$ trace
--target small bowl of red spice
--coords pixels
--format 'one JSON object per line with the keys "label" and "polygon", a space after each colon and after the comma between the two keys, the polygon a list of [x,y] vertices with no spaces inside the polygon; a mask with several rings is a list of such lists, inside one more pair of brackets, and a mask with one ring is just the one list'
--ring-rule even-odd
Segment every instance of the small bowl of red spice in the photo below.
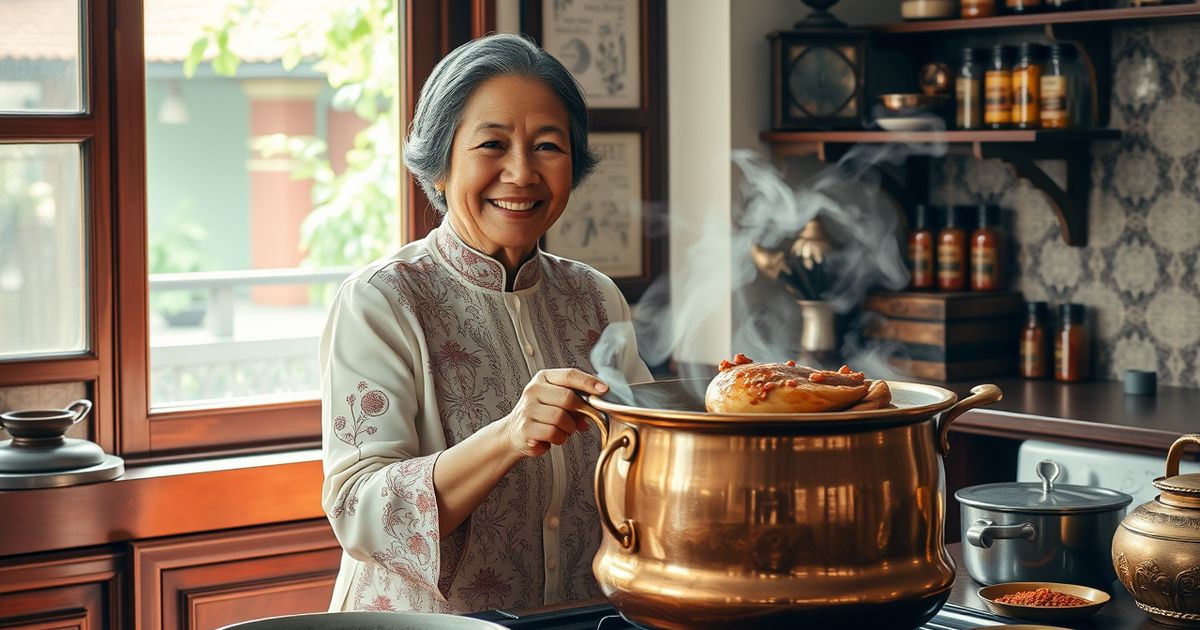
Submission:
{"label": "small bowl of red spice", "polygon": [[978,590],[978,595],[992,611],[999,615],[1027,620],[1051,622],[1077,620],[1094,614],[1109,601],[1110,596],[1103,591],[1093,588],[1072,584],[1041,582],[1011,582],[984,587]]}

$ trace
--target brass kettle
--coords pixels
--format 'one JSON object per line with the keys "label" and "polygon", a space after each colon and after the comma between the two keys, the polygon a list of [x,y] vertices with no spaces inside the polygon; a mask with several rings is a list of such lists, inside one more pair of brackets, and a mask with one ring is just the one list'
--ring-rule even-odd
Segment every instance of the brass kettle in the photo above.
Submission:
{"label": "brass kettle", "polygon": [[1165,476],[1155,479],[1153,483],[1162,493],[1154,500],[1138,506],[1124,519],[1113,538],[1112,557],[1117,576],[1140,608],[1158,622],[1176,627],[1200,627],[1200,473],[1179,474],[1179,464],[1185,448],[1192,445],[1200,446],[1200,433],[1181,436],[1168,451]]}

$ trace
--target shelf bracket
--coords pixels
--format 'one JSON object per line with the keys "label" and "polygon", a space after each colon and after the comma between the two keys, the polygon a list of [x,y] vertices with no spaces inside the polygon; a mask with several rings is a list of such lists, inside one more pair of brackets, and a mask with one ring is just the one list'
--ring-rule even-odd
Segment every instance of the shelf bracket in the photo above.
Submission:
{"label": "shelf bracket", "polygon": [[[1064,241],[1070,246],[1081,247],[1087,244],[1088,199],[1090,187],[1090,146],[1086,143],[1071,143],[1055,149],[1044,147],[1034,154],[1025,147],[1002,143],[976,143],[975,152],[980,159],[998,158],[1012,166],[1018,176],[1028,181],[1047,196],[1058,218]],[[1035,156],[1042,159],[1059,160],[1066,162],[1066,188],[1061,187],[1035,162]]]}

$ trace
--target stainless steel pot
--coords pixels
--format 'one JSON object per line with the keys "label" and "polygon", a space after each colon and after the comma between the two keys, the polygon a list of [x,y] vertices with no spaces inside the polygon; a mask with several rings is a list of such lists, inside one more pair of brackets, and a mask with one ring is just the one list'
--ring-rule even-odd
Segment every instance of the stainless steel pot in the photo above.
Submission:
{"label": "stainless steel pot", "polygon": [[1045,460],[1038,464],[1037,472],[1042,482],[985,484],[962,489],[954,494],[960,505],[964,563],[969,575],[976,581],[987,585],[1018,581],[1056,582],[1105,587],[1115,578],[1109,553],[1114,535],[1132,498],[1127,494],[1103,488],[1053,483],[1061,471],[1053,461]]}
{"label": "stainless steel pot", "polygon": [[596,499],[605,534],[592,566],[603,592],[626,617],[643,626],[668,629],[735,628],[857,627],[867,618],[875,630],[914,628],[933,616],[949,596],[955,569],[944,546],[944,475],[942,461],[952,420],[967,409],[997,401],[1002,393],[993,385],[981,385],[961,402],[953,392],[927,385],[889,381],[895,409],[805,414],[718,414],[704,412],[705,379],[635,384],[628,400],[589,398],[604,444],[596,470]]}

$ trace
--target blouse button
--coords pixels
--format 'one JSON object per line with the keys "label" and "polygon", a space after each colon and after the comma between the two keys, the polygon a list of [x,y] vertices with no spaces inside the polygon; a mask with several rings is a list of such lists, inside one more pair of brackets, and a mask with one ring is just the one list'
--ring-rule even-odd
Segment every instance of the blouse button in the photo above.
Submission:
{"label": "blouse button", "polygon": [[556,571],[558,567],[557,559],[551,557],[547,562],[547,568],[551,571]]}
{"label": "blouse button", "polygon": [[550,529],[557,529],[560,523],[560,520],[558,516],[551,516],[548,520],[547,524]]}
{"label": "blouse button", "polygon": [[531,343],[526,343],[524,349],[527,355],[531,357],[534,355],[534,349]]}

